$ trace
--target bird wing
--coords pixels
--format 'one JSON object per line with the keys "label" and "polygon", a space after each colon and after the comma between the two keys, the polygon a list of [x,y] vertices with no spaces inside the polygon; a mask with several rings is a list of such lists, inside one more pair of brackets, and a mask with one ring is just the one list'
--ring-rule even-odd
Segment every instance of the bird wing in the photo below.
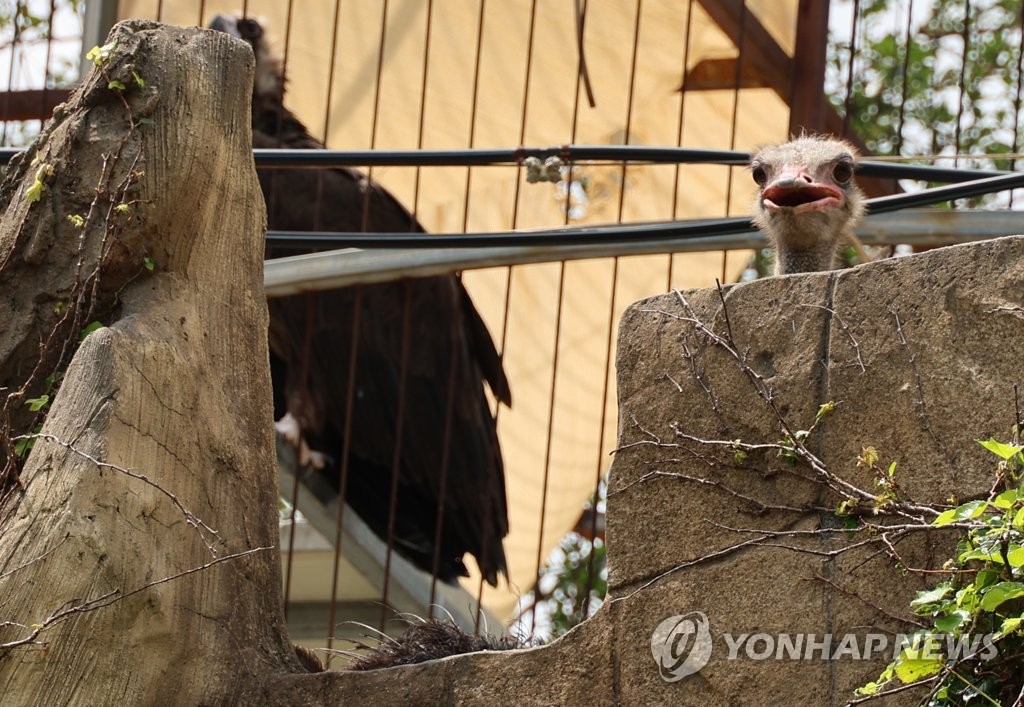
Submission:
{"label": "bird wing", "polygon": [[[435,276],[283,298],[271,301],[271,346],[279,368],[287,369],[285,391],[276,401],[303,421],[312,446],[319,441],[340,450],[345,419],[350,419],[351,453],[374,470],[370,474],[390,474],[400,439],[398,510],[407,543],[420,543],[428,562],[433,549],[437,500],[444,485],[442,561],[468,552],[477,557],[486,578],[493,584],[506,565],[501,540],[509,531],[503,466],[493,418],[482,387],[486,379],[497,399],[510,404],[509,385],[489,332],[459,279],[453,276]],[[392,195],[353,169],[260,169],[268,210],[268,228],[282,230],[423,231],[416,221]],[[349,475],[355,497],[387,494],[391,486]],[[351,358],[356,357],[351,418],[347,414]],[[365,505],[387,509],[388,499],[374,498]],[[384,519],[366,519],[379,528]],[[359,325],[353,328],[358,306]]]}

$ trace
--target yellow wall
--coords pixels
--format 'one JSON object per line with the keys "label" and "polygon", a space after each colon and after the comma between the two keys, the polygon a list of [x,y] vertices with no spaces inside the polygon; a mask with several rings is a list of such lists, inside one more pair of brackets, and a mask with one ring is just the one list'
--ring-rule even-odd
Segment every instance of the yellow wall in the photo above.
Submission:
{"label": "yellow wall", "polygon": [[[622,143],[630,120],[630,144],[679,145],[679,115],[683,109],[682,146],[745,149],[784,138],[789,111],[769,90],[744,90],[736,107],[732,90],[680,95],[687,3],[680,0],[643,1],[631,112],[629,97],[637,3],[632,0],[590,0],[585,37],[586,58],[597,104],[591,109],[582,97],[576,103],[577,63],[573,2],[538,2],[530,73],[526,72],[531,1],[487,2],[483,24],[477,101],[472,103],[480,0],[435,0],[424,98],[422,91],[428,2],[424,0],[390,0],[386,19],[382,0],[341,1],[332,86],[328,82],[336,2],[330,0],[248,1],[249,14],[262,17],[281,50],[288,49],[288,105],[304,119],[314,134],[324,136],[329,147],[343,149],[461,148],[494,146]],[[564,265],[564,293],[559,302],[560,263],[513,267],[505,358],[515,400],[514,409],[500,411],[499,427],[507,468],[512,533],[506,541],[512,576],[512,590],[485,593],[485,603],[499,615],[508,616],[518,593],[529,592],[536,572],[541,480],[544,476],[549,418],[552,432],[542,555],[546,556],[579,516],[582,501],[593,492],[597,474],[607,469],[615,439],[614,366],[608,367],[610,329],[627,303],[667,290],[670,255],[620,258],[614,282],[612,258]],[[554,226],[566,222],[556,185],[527,185],[515,167],[421,169],[418,197],[413,168],[376,168],[372,172],[433,231],[492,230]],[[574,223],[600,223],[745,214],[754,195],[746,170],[709,166],[645,166],[589,165],[575,172],[587,178],[589,199],[585,216]],[[724,275],[733,280],[744,267],[746,253],[672,255],[672,287],[708,286]],[[466,273],[465,280],[495,339],[502,340],[508,268]],[[688,62],[735,56],[735,48],[696,5]],[[162,3],[161,20],[179,24],[206,24],[215,13],[240,10],[240,2],[177,0]],[[762,0],[747,3],[785,48],[793,46],[796,0]],[[121,0],[121,16],[157,18],[157,0]],[[561,313],[553,413],[550,407],[557,313]],[[377,71],[382,19],[387,21],[382,72]],[[733,113],[737,113],[735,140],[731,140]],[[294,7],[287,37],[289,3]]]}

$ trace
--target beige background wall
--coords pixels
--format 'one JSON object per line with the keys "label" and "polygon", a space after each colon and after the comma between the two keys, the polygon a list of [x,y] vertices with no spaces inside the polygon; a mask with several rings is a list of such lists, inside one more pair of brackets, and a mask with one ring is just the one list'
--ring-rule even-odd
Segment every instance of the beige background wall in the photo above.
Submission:
{"label": "beige background wall", "polygon": [[[333,0],[248,1],[248,14],[262,17],[280,51],[287,49],[288,104],[331,149],[382,149],[538,146],[568,143],[615,144],[624,142],[628,120],[630,144],[679,145],[680,113],[683,109],[681,144],[685,147],[746,149],[785,137],[788,110],[769,89],[740,92],[735,137],[732,141],[733,91],[689,92],[681,102],[687,4],[678,0],[649,0],[643,3],[630,112],[630,82],[637,4],[631,0],[591,0],[586,21],[585,53],[597,106],[590,109],[582,93],[576,105],[577,65],[575,22],[571,2],[538,2],[527,101],[524,106],[531,1],[515,0],[485,3],[476,106],[472,100],[481,2],[474,0],[434,2],[424,96],[424,61],[428,3],[421,0],[391,0],[385,19],[381,0],[342,1],[335,36]],[[514,409],[500,411],[499,427],[507,468],[512,533],[506,541],[513,587],[485,594],[485,602],[501,616],[508,616],[518,593],[528,591],[535,576],[539,540],[544,558],[578,518],[583,500],[593,492],[597,475],[607,469],[615,437],[614,386],[609,329],[629,302],[667,289],[671,270],[672,287],[708,286],[717,278],[736,279],[747,255],[714,253],[620,258],[617,269],[611,258],[565,264],[563,300],[558,299],[559,263],[512,268],[507,329],[504,333],[507,268],[465,273],[465,280],[496,341],[505,341],[505,364],[513,387]],[[515,167],[431,168],[417,169],[376,167],[371,173],[417,214],[428,230],[450,232],[558,226],[566,222],[559,188],[551,184],[527,185]],[[745,170],[714,167],[587,165],[573,173],[588,180],[586,213],[572,223],[607,223],[744,214],[754,193]],[[176,24],[205,24],[218,12],[240,11],[242,2],[121,0],[120,17],[146,17]],[[687,64],[737,54],[731,42],[695,4]],[[796,0],[761,0],[747,3],[785,49],[793,46]],[[540,540],[540,492],[551,424],[547,514]],[[377,73],[382,25],[387,27],[381,72]],[[561,329],[556,345],[554,328],[561,310]],[[557,345],[554,405],[550,406]]]}

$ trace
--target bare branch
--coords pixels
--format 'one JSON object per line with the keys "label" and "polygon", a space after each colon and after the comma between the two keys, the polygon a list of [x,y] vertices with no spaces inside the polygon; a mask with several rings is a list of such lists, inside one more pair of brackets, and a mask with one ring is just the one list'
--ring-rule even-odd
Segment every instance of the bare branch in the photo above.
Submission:
{"label": "bare branch", "polygon": [[[13,648],[38,643],[37,639],[41,633],[79,614],[90,612],[105,607],[151,588],[207,569],[220,563],[244,557],[259,552],[276,549],[271,547],[260,547],[216,558],[202,565],[147,583],[125,593],[118,589],[114,589],[98,597],[81,602],[72,606],[56,610],[40,623],[32,625],[30,634],[20,639],[0,644],[0,650]],[[12,622],[5,622],[1,625],[22,626],[24,625]]]}
{"label": "bare branch", "polygon": [[[224,545],[219,533],[186,508],[176,495],[151,479],[146,475],[127,468],[101,461],[71,444],[53,435],[45,433],[34,433],[20,436],[13,439],[41,439],[52,442],[68,450],[74,454],[88,461],[101,470],[108,469],[138,480],[148,485],[169,499],[183,516],[188,524],[196,529],[200,537],[213,556],[217,557],[217,550],[214,546],[214,540],[217,544]],[[204,533],[210,535],[213,540],[208,540]]]}

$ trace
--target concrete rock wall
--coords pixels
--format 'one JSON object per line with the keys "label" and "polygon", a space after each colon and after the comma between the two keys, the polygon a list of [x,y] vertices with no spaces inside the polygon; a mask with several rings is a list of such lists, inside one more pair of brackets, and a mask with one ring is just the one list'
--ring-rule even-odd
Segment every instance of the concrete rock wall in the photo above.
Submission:
{"label": "concrete rock wall", "polygon": [[[892,657],[893,639],[900,632],[910,633],[908,601],[927,584],[920,574],[898,571],[880,542],[840,551],[867,539],[864,534],[806,532],[838,525],[831,512],[839,498],[804,463],[791,467],[772,450],[751,452],[739,463],[732,448],[694,442],[679,434],[711,441],[775,442],[783,437],[782,419],[794,430],[809,429],[821,404],[839,403],[807,439],[807,447],[839,478],[863,489],[876,490],[875,473],[856,464],[864,446],[876,447],[881,470],[897,462],[896,480],[906,497],[922,504],[983,497],[993,483],[994,458],[973,440],[1008,436],[1014,420],[1013,384],[1024,383],[1024,237],[1011,237],[874,263],[848,271],[772,278],[729,288],[664,295],[634,304],[622,320],[619,341],[620,448],[613,469],[607,512],[611,595],[637,603],[629,622],[648,637],[662,618],[698,610],[707,615],[715,645],[709,664],[695,675],[667,684],[650,668],[650,645],[618,645],[622,667],[635,660],[636,674],[652,700],[670,699],[686,704],[782,704],[844,704],[858,685],[874,679]],[[825,661],[817,649],[808,660],[750,660],[745,644],[731,661],[725,635],[768,634],[778,647],[778,634],[832,634],[834,651],[845,633],[856,635],[855,653],[863,658],[868,633],[888,636],[887,650],[875,650],[872,660],[854,659],[851,654]],[[895,550],[908,568],[939,568],[947,557],[951,539],[893,534]],[[724,339],[763,381],[778,413],[760,396],[736,359],[695,326],[695,318]],[[756,656],[769,648],[764,640],[750,647]],[[641,590],[656,577],[684,566]]]}
{"label": "concrete rock wall", "polygon": [[[613,466],[608,503],[609,599],[595,617],[550,646],[529,650],[461,656],[418,666],[332,676],[331,694],[382,704],[677,704],[686,705],[845,704],[857,686],[875,678],[891,658],[894,635],[910,631],[908,601],[929,583],[918,573],[900,571],[875,536],[847,534],[832,513],[839,498],[806,463],[791,466],[772,449],[743,449],[713,442],[775,443],[787,423],[793,431],[810,429],[823,402],[839,404],[806,438],[807,449],[842,483],[874,490],[875,472],[856,464],[864,446],[876,447],[881,469],[897,461],[896,479],[905,496],[923,504],[982,497],[992,484],[993,458],[972,440],[1007,436],[1014,419],[1013,383],[1024,383],[1024,237],[1012,237],[875,263],[847,271],[772,278],[725,289],[663,294],[630,306],[622,321],[619,340],[620,447]],[[706,616],[711,653],[700,671],[673,681],[674,660],[652,636],[658,628],[699,627],[695,611]],[[939,568],[948,556],[952,538],[892,532],[889,545],[907,568]],[[300,704],[323,695],[324,682],[298,675],[270,696]],[[778,635],[813,634],[820,647],[798,651],[801,659],[750,658],[778,649]],[[834,660],[821,660],[823,635],[832,635],[831,654],[847,632],[858,642]],[[890,641],[863,660],[869,632]],[[923,695],[905,693],[881,704],[915,703]],[[701,643],[691,634],[687,648]],[[759,384],[771,402],[758,395]]]}

